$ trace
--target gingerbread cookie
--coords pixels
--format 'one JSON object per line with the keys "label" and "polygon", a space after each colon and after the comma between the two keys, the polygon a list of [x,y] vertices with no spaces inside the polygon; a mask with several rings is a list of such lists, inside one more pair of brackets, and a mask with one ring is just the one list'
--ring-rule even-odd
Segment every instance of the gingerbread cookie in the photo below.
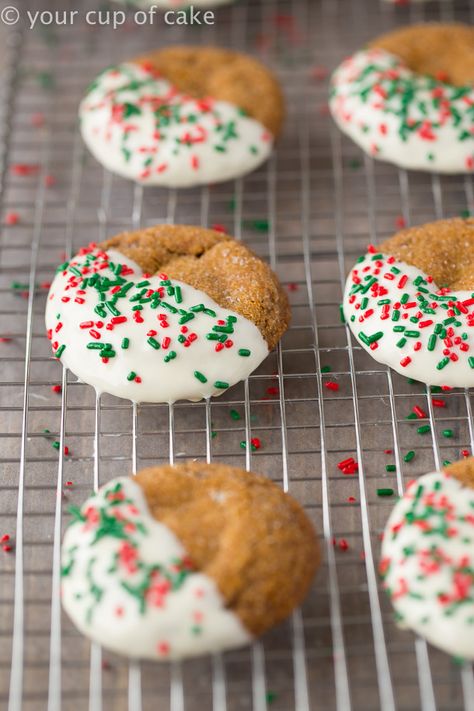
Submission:
{"label": "gingerbread cookie", "polygon": [[380,569],[384,579],[384,586],[390,597],[401,625],[411,629],[439,648],[456,657],[474,660],[474,459],[470,458],[447,467],[445,470],[426,474],[410,484],[406,492],[396,505],[387,523],[383,541]]}
{"label": "gingerbread cookie", "polygon": [[65,609],[77,627],[85,634],[109,649],[128,656],[164,660],[181,658],[219,651],[246,644],[288,616],[306,595],[321,557],[313,528],[300,505],[268,479],[226,465],[191,462],[177,466],[165,466],[146,469],[133,478],[121,477],[106,484],[79,509],[73,509],[74,521],[66,531],[62,548],[62,598]]}
{"label": "gingerbread cookie", "polygon": [[274,272],[244,245],[221,233],[196,227],[159,225],[145,230],[121,234],[99,245],[91,245],[60,266],[50,289],[46,311],[46,326],[55,356],[81,380],[94,386],[99,393],[105,392],[137,402],[173,402],[179,399],[197,400],[220,394],[250,374],[276,345],[289,324],[290,312],[287,298]]}
{"label": "gingerbread cookie", "polygon": [[474,28],[458,24],[449,25],[426,24],[402,28],[374,40],[367,48],[356,53],[343,62],[332,77],[330,106],[333,117],[343,132],[350,136],[359,146],[374,158],[388,161],[404,168],[450,173],[469,172],[474,169],[474,134],[473,129],[474,81]]}
{"label": "gingerbread cookie", "polygon": [[164,49],[104,70],[92,84],[80,106],[81,131],[85,142],[98,161],[113,172],[146,185],[158,185],[170,187],[186,187],[229,180],[253,171],[268,158],[282,126],[284,105],[280,88],[275,78],[262,64],[246,55],[222,49],[183,46]]}
{"label": "gingerbread cookie", "polygon": [[358,260],[347,279],[343,302],[345,317],[359,344],[379,362],[388,365],[400,373],[430,385],[446,385],[454,387],[474,387],[474,218],[457,218],[432,223],[404,230],[377,247],[370,246],[367,253]]}

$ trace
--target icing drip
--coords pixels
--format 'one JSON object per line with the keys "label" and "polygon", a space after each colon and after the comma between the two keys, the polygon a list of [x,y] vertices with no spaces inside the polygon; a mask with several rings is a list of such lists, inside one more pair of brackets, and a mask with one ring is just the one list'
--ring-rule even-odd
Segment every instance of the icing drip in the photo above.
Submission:
{"label": "icing drip", "polygon": [[377,48],[358,52],[341,64],[332,77],[330,104],[332,115],[342,131],[350,136],[358,145],[375,158],[386,160],[402,167],[450,173],[474,171],[474,86],[457,87],[430,77],[414,73],[398,57]]}
{"label": "icing drip", "polygon": [[113,250],[105,252],[91,245],[60,267],[50,289],[46,311],[46,326],[55,356],[81,380],[95,387],[98,392],[105,392],[137,402],[173,402],[179,399],[198,400],[221,394],[232,385],[247,377],[268,355],[268,347],[258,328],[250,321],[232,311],[221,308],[207,295],[182,282],[170,279],[163,273],[157,276],[145,275],[136,264]]}
{"label": "icing drip", "polygon": [[91,152],[106,168],[125,177],[145,184],[184,187],[227,180],[252,171],[267,159],[273,147],[273,137],[266,128],[232,104],[210,98],[196,99],[184,95],[150,68],[131,63],[124,63],[106,70],[96,78],[80,106],[80,118],[82,135]]}
{"label": "icing drip", "polygon": [[198,655],[244,645],[252,639],[235,614],[226,608],[213,579],[195,570],[180,542],[170,530],[151,516],[141,488],[131,478],[116,478],[104,486],[79,509],[71,509],[75,519],[65,533],[62,549],[62,600],[65,609],[80,631],[105,647],[127,656],[166,660]]}
{"label": "icing drip", "polygon": [[370,248],[369,253],[359,259],[347,279],[343,302],[344,315],[354,335],[363,348],[377,361],[388,365],[401,374],[431,385],[448,385],[454,387],[469,387],[474,385],[474,351],[472,347],[474,335],[474,291],[451,291],[446,288],[439,288],[431,278],[415,267],[397,260],[393,257],[377,253],[376,248]]}
{"label": "icing drip", "polygon": [[441,472],[435,472],[423,476],[411,483],[402,499],[396,504],[385,529],[380,567],[386,589],[394,606],[401,625],[412,629],[436,646],[455,656],[474,660],[474,490],[463,486],[458,480]]}

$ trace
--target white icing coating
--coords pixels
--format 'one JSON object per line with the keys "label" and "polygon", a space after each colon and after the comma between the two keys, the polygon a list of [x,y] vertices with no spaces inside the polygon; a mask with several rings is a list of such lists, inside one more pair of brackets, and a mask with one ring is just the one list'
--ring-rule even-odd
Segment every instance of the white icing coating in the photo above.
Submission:
{"label": "white icing coating", "polygon": [[385,529],[382,550],[381,572],[384,577],[384,586],[388,591],[402,626],[413,630],[433,644],[454,656],[474,660],[474,490],[464,486],[456,479],[441,472],[434,472],[421,477],[410,485],[405,494],[396,504]]}
{"label": "white icing coating", "polygon": [[112,480],[75,511],[75,520],[66,531],[62,547],[62,599],[65,610],[81,632],[110,650],[130,657],[167,660],[206,654],[247,644],[252,640],[236,614],[226,608],[215,583],[210,577],[194,570],[180,541],[168,527],[154,519],[150,512],[141,487],[130,478],[123,477]]}
{"label": "white icing coating", "polygon": [[[415,267],[385,255],[378,255],[373,252],[369,252],[354,266],[347,279],[343,300],[343,307],[345,318],[358,342],[376,361],[387,365],[403,375],[430,385],[444,385],[454,387],[474,387],[474,303],[473,292],[442,290],[425,274]],[[370,338],[376,334],[384,334],[371,345],[364,339],[364,335]]]}
{"label": "white icing coating", "polygon": [[474,139],[473,124],[474,86],[456,87],[439,80],[414,73],[398,57],[379,49],[370,49],[358,52],[344,61],[333,74],[331,85],[330,110],[338,126],[367,153],[377,159],[385,160],[401,167],[448,173],[470,172],[474,170]]}
{"label": "white icing coating", "polygon": [[[51,286],[46,309],[46,327],[55,353],[64,346],[59,353],[62,363],[82,381],[92,385],[99,392],[105,392],[137,402],[174,402],[180,399],[197,400],[220,394],[229,387],[246,378],[268,356],[268,347],[258,328],[250,321],[235,312],[221,308],[207,295],[182,282],[144,275],[138,265],[118,252],[87,248],[85,254],[79,255],[59,270]],[[98,286],[104,283],[104,277],[113,282],[105,287],[106,301],[100,306]],[[103,281],[83,287],[83,277],[95,279],[97,273]],[[100,345],[110,344],[104,350],[114,353],[104,361]],[[123,265],[119,276],[111,269]],[[126,294],[117,298],[117,290],[126,290]],[[104,308],[100,314],[96,308]]]}
{"label": "white icing coating", "polygon": [[125,63],[105,70],[97,77],[80,106],[79,114],[83,139],[97,160],[112,172],[147,185],[186,187],[229,180],[253,171],[269,157],[273,147],[273,136],[260,122],[243,114],[239,108],[227,102],[215,100],[211,97],[199,100],[183,95],[166,80],[158,77],[153,70],[133,63]]}

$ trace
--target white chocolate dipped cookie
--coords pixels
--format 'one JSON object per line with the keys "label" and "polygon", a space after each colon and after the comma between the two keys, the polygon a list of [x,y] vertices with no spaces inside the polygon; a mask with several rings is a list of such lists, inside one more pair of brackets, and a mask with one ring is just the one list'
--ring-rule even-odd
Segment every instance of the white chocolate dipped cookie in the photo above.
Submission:
{"label": "white chocolate dipped cookie", "polygon": [[338,126],[367,153],[376,159],[385,160],[403,168],[448,173],[470,172],[474,170],[474,28],[462,25],[443,25],[430,24],[406,27],[374,40],[369,46],[346,59],[334,73],[331,83],[330,110]]}
{"label": "white chocolate dipped cookie", "polygon": [[358,260],[348,276],[343,299],[344,316],[353,334],[359,343],[376,361],[387,365],[403,375],[430,385],[444,385],[454,387],[474,387],[474,219],[457,218],[428,224],[402,231],[377,247],[370,246],[368,252]]}
{"label": "white chocolate dipped cookie", "polygon": [[180,188],[229,180],[253,171],[269,157],[283,121],[284,105],[280,88],[275,78],[262,64],[248,56],[218,48],[172,47],[106,69],[93,81],[79,109],[81,130],[84,141],[96,159],[112,172],[143,184]]}
{"label": "white chocolate dipped cookie", "polygon": [[429,473],[410,483],[404,495],[395,506],[385,528],[380,566],[385,588],[395,609],[400,626],[411,629],[434,645],[457,658],[474,660],[474,459],[470,458],[447,467],[445,471]]}
{"label": "white chocolate dipped cookie", "polygon": [[242,646],[285,618],[304,598],[319,562],[319,551],[313,527],[300,506],[268,479],[228,466],[191,462],[174,467],[168,466],[145,469],[133,478],[121,477],[110,481],[80,507],[72,509],[74,520],[65,533],[62,548],[62,599],[65,610],[81,632],[110,650],[130,657],[163,660],[180,659]]}
{"label": "white chocolate dipped cookie", "polygon": [[288,300],[276,277],[267,265],[240,243],[221,233],[196,227],[163,225],[132,233],[124,233],[100,245],[90,245],[59,267],[48,296],[46,312],[46,327],[54,355],[82,381],[93,386],[98,393],[108,393],[137,402],[174,402],[179,399],[198,400],[220,394],[249,375],[265,358],[287,328],[290,316]]}

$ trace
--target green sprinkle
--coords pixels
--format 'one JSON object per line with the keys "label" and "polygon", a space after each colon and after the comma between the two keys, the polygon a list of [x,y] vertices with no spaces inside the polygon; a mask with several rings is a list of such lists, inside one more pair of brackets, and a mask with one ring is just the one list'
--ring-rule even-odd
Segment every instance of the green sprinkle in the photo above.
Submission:
{"label": "green sprinkle", "polygon": [[404,457],[404,461],[407,463],[412,461],[415,456],[415,451],[411,450],[409,451],[408,451]]}
{"label": "green sprinkle", "polygon": [[452,438],[454,434],[453,430],[451,429],[446,429],[442,431],[443,436],[446,438]]}
{"label": "green sprinkle", "polygon": [[160,345],[158,341],[154,338],[153,337],[149,337],[147,340],[148,344],[150,345],[156,350],[160,349]]}
{"label": "green sprinkle", "polygon": [[394,492],[395,491],[391,488],[378,488],[377,491],[377,495],[380,497],[388,497],[393,496]]}
{"label": "green sprinkle", "polygon": [[54,355],[56,358],[60,358],[64,351],[66,347],[66,345],[62,344],[55,353]]}
{"label": "green sprinkle", "polygon": [[251,351],[250,350],[245,348],[242,348],[238,350],[238,355],[243,357],[247,357],[251,355]]}
{"label": "green sprinkle", "polygon": [[221,390],[227,389],[230,387],[229,384],[223,381],[219,381],[219,380],[214,382],[214,387],[218,389],[223,389]]}
{"label": "green sprinkle", "polygon": [[212,330],[217,333],[221,333],[230,334],[234,333],[234,329],[233,329],[232,325],[222,326],[217,325],[212,327]]}
{"label": "green sprinkle", "polygon": [[199,371],[195,370],[197,371],[194,371],[194,377],[200,381],[202,383],[206,383],[207,381],[207,379],[204,374],[203,374]]}
{"label": "green sprinkle", "polygon": [[123,338],[121,345],[121,348],[124,349],[128,349],[129,345],[130,342],[128,338]]}
{"label": "green sprinkle", "polygon": [[244,227],[249,227],[262,232],[269,232],[269,221],[265,219],[258,219],[244,222]]}
{"label": "green sprinkle", "polygon": [[386,467],[386,471],[389,472],[395,472],[396,470],[396,465],[392,464],[387,464]]}
{"label": "green sprinkle", "polygon": [[230,411],[230,415],[232,419],[236,421],[241,419],[239,412],[234,409],[231,409]]}
{"label": "green sprinkle", "polygon": [[87,349],[94,350],[102,350],[104,346],[103,344],[99,343],[95,342],[89,342],[86,346]]}
{"label": "green sprinkle", "polygon": [[127,380],[130,381],[134,380],[136,377],[136,372],[132,371],[127,375]]}
{"label": "green sprinkle", "polygon": [[444,357],[436,366],[436,367],[438,370],[442,370],[450,361],[451,360],[447,357]]}
{"label": "green sprinkle", "polygon": [[417,428],[417,432],[420,434],[425,434],[431,431],[430,425],[426,424],[428,425],[424,425]]}
{"label": "green sprinkle", "polygon": [[[240,442],[240,446],[242,449],[246,449],[247,448],[247,444],[245,440],[244,440]],[[254,451],[257,449],[255,445],[251,443],[251,450]]]}

